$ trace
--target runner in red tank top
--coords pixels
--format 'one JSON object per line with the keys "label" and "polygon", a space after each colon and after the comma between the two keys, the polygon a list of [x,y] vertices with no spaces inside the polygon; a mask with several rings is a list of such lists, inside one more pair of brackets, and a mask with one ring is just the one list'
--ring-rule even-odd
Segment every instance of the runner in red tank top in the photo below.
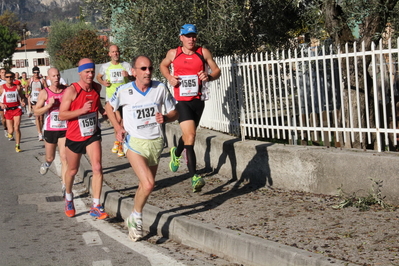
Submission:
{"label": "runner in red tank top", "polygon": [[[196,156],[194,150],[196,131],[200,121],[204,107],[204,103],[201,99],[205,98],[206,94],[201,90],[204,89],[203,83],[209,81],[218,79],[220,75],[220,70],[213,58],[211,53],[208,49],[196,46],[197,36],[197,29],[195,25],[189,24],[184,24],[180,31],[180,39],[182,46],[168,51],[166,58],[160,63],[160,70],[163,75],[174,88],[174,96],[178,101],[176,108],[179,113],[179,121],[182,132],[182,136],[179,140],[177,147],[173,147],[170,151],[171,157],[170,167],[171,171],[175,172],[179,169],[181,155],[184,149],[186,150],[187,165],[190,173],[193,192],[199,192],[206,182],[196,172]],[[171,73],[169,68],[172,64],[174,73]]]}
{"label": "runner in red tank top", "polygon": [[80,60],[78,69],[80,80],[67,88],[62,99],[59,116],[59,120],[68,120],[68,126],[66,134],[66,156],[68,164],[65,176],[66,187],[65,202],[65,214],[69,217],[75,216],[75,210],[73,200],[72,188],[75,176],[79,168],[81,156],[87,152],[92,166],[92,191],[93,204],[89,214],[99,219],[104,219],[108,217],[100,204],[100,200],[103,178],[101,156],[102,152],[101,145],[101,132],[98,126],[98,111],[102,114],[105,112],[101,105],[99,94],[101,87],[98,83],[93,82],[95,71],[95,65],[91,59],[85,58]]}
{"label": "runner in red tank top", "polygon": [[24,96],[23,97],[22,91],[18,89],[18,86],[13,84],[15,75],[10,71],[6,71],[5,78],[7,83],[0,86],[1,108],[4,109],[4,116],[6,120],[9,140],[15,140],[13,135],[15,131],[15,139],[16,143],[15,152],[21,152],[20,145],[21,135],[20,126],[22,111],[22,107],[25,106],[25,102],[22,100]]}

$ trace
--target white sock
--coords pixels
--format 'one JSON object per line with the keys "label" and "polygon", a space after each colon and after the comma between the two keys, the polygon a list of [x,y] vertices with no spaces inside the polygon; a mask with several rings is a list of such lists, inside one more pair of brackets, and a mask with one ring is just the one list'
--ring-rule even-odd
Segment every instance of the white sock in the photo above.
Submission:
{"label": "white sock", "polygon": [[142,213],[140,213],[135,210],[131,213],[131,217],[132,216],[135,218],[142,218]]}
{"label": "white sock", "polygon": [[100,205],[100,199],[97,199],[93,198],[93,205],[97,206]]}
{"label": "white sock", "polygon": [[65,197],[67,201],[72,201],[73,199],[73,194],[71,193],[67,193],[66,192]]}

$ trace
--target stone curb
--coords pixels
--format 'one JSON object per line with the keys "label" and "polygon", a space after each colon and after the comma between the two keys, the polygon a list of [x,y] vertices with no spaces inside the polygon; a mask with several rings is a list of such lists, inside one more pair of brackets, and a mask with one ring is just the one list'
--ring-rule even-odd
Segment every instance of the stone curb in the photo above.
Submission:
{"label": "stone curb", "polygon": [[[253,265],[274,266],[278,265],[299,266],[355,265],[332,258],[329,258],[322,255],[298,249],[271,241],[252,236],[236,231],[222,228],[193,219],[146,204],[143,212],[144,218],[144,229],[150,231],[150,234],[155,234],[172,240],[178,243],[202,250],[234,262],[246,265]],[[133,205],[133,198],[124,196],[106,185],[103,185],[101,199],[107,212],[118,216],[124,218],[130,215]],[[91,190],[90,179],[91,165],[85,156],[82,156],[81,163],[78,173],[83,179],[85,187]]]}

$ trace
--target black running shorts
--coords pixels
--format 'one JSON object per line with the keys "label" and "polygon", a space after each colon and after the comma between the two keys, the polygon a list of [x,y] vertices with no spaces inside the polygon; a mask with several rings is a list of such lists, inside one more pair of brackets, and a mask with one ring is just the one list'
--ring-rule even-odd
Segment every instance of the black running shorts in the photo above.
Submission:
{"label": "black running shorts", "polygon": [[67,138],[65,146],[69,148],[72,152],[79,154],[86,154],[86,147],[92,143],[96,141],[101,141],[102,139],[101,134],[101,130],[99,129],[97,129],[97,131],[93,136],[88,139],[84,141],[73,141]]}
{"label": "black running shorts", "polygon": [[179,117],[178,119],[179,123],[185,121],[189,120],[193,120],[194,121],[196,126],[198,126],[200,120],[204,109],[205,104],[203,100],[197,99],[195,99],[191,101],[179,101],[176,105],[176,109],[179,113]]}
{"label": "black running shorts", "polygon": [[43,137],[46,142],[52,144],[57,144],[59,138],[64,138],[66,134],[66,130],[58,131],[52,131],[44,130],[44,132]]}

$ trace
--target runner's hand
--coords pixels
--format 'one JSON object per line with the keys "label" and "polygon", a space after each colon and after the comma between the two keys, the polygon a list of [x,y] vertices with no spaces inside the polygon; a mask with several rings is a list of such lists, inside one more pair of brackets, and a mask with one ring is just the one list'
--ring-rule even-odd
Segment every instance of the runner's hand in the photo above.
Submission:
{"label": "runner's hand", "polygon": [[90,100],[86,102],[82,108],[83,114],[85,114],[89,112],[91,110],[93,101],[91,100]]}
{"label": "runner's hand", "polygon": [[122,126],[121,128],[116,130],[116,139],[121,142],[123,142],[125,137],[126,132]]}

